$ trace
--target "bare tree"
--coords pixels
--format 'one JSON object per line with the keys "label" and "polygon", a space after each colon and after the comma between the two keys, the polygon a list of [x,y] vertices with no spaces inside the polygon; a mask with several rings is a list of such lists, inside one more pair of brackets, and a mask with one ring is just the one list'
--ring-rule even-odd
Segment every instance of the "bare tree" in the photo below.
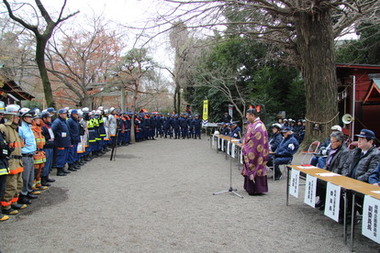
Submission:
{"label": "bare tree", "polygon": [[[237,33],[270,43],[282,49],[289,63],[293,64],[301,70],[305,83],[306,101],[307,138],[322,138],[326,136],[330,127],[338,122],[337,89],[337,81],[335,71],[335,57],[334,38],[344,33],[357,21],[379,11],[380,1],[376,0],[251,0],[191,1],[167,0],[167,2],[178,5],[175,10],[177,14],[165,19],[164,24],[173,23],[180,18],[188,23],[188,27],[217,27],[221,25],[235,26],[235,28],[224,32]],[[228,22],[225,15],[231,11],[238,13],[244,13],[239,19],[232,22]],[[322,131],[314,131],[313,124],[318,124],[322,126]],[[186,10],[178,15],[178,10]],[[185,5],[189,7],[178,8]]]}
{"label": "bare tree", "polygon": [[[47,106],[55,106],[53,95],[49,78],[45,63],[45,52],[48,41],[51,37],[56,27],[61,23],[73,16],[80,12],[78,11],[64,17],[63,14],[66,4],[67,0],[64,1],[59,13],[58,17],[55,22],[40,0],[34,0],[37,6],[36,10],[34,6],[26,3],[16,4],[19,6],[13,10],[11,4],[7,0],[3,0],[8,12],[10,18],[17,22],[27,29],[34,33],[36,41],[35,59],[39,69],[40,75],[43,85],[46,103],[47,103]],[[37,19],[37,24],[28,23],[26,17],[22,18],[15,15],[15,12],[20,10],[25,6],[29,6],[33,9],[35,16]],[[42,17],[43,22],[39,21]]]}
{"label": "bare tree", "polygon": [[[78,32],[70,30],[62,31],[63,36],[58,43],[56,40],[48,44],[51,45],[47,51],[47,58],[50,62],[48,71],[54,75],[59,83],[63,84],[65,89],[59,89],[66,92],[64,99],[73,101],[79,106],[87,106],[91,108],[92,98],[99,93],[106,90],[108,86],[114,86],[110,80],[112,78],[111,73],[114,67],[120,60],[121,51],[125,48],[122,40],[122,36],[115,31],[108,29],[106,24],[101,17],[95,17],[87,23],[91,25],[91,29],[87,30],[83,28]],[[101,87],[93,87],[92,83],[110,83]]]}
{"label": "bare tree", "polygon": [[[136,107],[139,94],[144,93],[141,89],[141,83],[143,76],[147,74],[155,65],[152,59],[148,55],[147,49],[143,48],[138,49],[134,48],[129,51],[123,58],[117,66],[115,70],[117,76],[119,77],[123,84],[123,87],[127,87],[132,93],[132,99],[131,108],[132,112],[136,112]],[[131,143],[135,143],[134,124],[134,114],[131,120]]]}

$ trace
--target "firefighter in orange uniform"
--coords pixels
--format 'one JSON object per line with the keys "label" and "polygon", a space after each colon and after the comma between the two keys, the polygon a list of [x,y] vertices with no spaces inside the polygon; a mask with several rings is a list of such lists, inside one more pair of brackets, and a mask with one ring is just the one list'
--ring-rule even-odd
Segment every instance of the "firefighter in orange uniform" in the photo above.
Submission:
{"label": "firefighter in orange uniform", "polygon": [[33,118],[32,126],[32,130],[36,140],[37,149],[34,155],[33,156],[34,161],[35,177],[34,190],[45,190],[49,188],[46,186],[42,186],[41,181],[42,172],[46,161],[46,156],[44,151],[43,150],[45,143],[46,143],[45,138],[42,132],[41,123],[42,119],[41,118],[41,114],[37,112],[36,111],[37,115]]}
{"label": "firefighter in orange uniform", "polygon": [[18,214],[18,209],[22,209],[27,207],[26,203],[27,204],[31,204],[31,200],[27,198],[19,198],[19,195],[23,186],[22,172],[23,172],[21,149],[23,142],[20,137],[17,130],[19,124],[20,118],[18,113],[20,109],[19,105],[12,104],[5,107],[4,117],[8,120],[4,124],[0,125],[0,130],[9,144],[10,149],[9,160],[8,159],[9,167],[9,173],[7,177],[4,195],[2,196],[1,203],[2,213],[8,215],[14,215]]}

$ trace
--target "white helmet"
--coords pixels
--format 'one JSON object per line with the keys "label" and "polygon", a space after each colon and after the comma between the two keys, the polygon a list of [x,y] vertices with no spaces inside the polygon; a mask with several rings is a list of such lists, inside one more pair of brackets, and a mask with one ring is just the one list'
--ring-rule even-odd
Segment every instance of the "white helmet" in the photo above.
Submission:
{"label": "white helmet", "polygon": [[104,112],[105,114],[109,114],[109,110],[107,109],[105,109]]}
{"label": "white helmet", "polygon": [[19,109],[20,111],[20,106],[16,104],[11,104],[6,106],[4,114],[11,115],[18,115]]}
{"label": "white helmet", "polygon": [[31,109],[24,107],[23,109],[22,107],[19,111],[19,116],[24,117],[34,117],[34,111],[31,110]]}
{"label": "white helmet", "polygon": [[110,114],[111,113],[116,109],[113,107],[111,107],[109,110]]}
{"label": "white helmet", "polygon": [[271,125],[273,126],[271,127],[277,127],[280,131],[282,127],[281,124],[277,123],[275,123]]}
{"label": "white helmet", "polygon": [[335,125],[331,127],[331,130],[334,131],[338,131],[342,132],[342,127],[338,125]]}
{"label": "white helmet", "polygon": [[101,110],[97,110],[96,109],[95,114],[100,115],[101,114]]}
{"label": "white helmet", "polygon": [[69,111],[70,108],[68,107],[63,108],[68,111]]}
{"label": "white helmet", "polygon": [[219,135],[221,133],[219,131],[215,131],[214,134],[215,135]]}
{"label": "white helmet", "polygon": [[103,111],[104,109],[104,107],[103,106],[99,106],[98,109],[98,110]]}
{"label": "white helmet", "polygon": [[89,108],[87,107],[85,107],[81,109],[83,110],[81,111],[85,112],[89,112]]}

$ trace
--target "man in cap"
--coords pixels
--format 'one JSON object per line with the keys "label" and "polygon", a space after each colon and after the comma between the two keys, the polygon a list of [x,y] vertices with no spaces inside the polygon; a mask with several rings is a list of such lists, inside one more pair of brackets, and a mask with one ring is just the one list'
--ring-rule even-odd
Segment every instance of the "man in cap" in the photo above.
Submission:
{"label": "man in cap", "polygon": [[201,138],[201,131],[202,121],[199,116],[200,115],[196,114],[194,120],[193,118],[194,132],[194,138],[195,140],[198,136],[200,140]]}
{"label": "man in cap", "polygon": [[71,145],[71,139],[69,127],[67,121],[67,115],[68,111],[63,108],[58,111],[58,117],[53,122],[51,127],[53,131],[55,138],[55,159],[53,167],[57,168],[57,176],[65,176],[71,172],[64,170],[65,165],[67,162],[69,149]]}
{"label": "man in cap", "polygon": [[362,129],[359,134],[355,135],[358,137],[358,147],[351,152],[350,153],[343,167],[342,175],[350,177],[364,182],[368,182],[369,177],[377,167],[380,162],[380,152],[374,145],[375,133],[368,129]]}
{"label": "man in cap", "polygon": [[34,134],[32,130],[32,120],[35,115],[34,111],[33,111],[28,108],[21,108],[19,113],[21,117],[21,125],[18,130],[20,136],[24,143],[24,145],[21,149],[22,155],[22,162],[24,170],[23,173],[23,187],[21,193],[22,198],[26,198],[34,199],[38,198],[39,191],[33,191],[34,179],[35,179],[34,166],[34,155],[37,150],[36,140]]}
{"label": "man in cap", "polygon": [[[316,166],[320,168],[324,168],[330,151],[331,147],[330,137],[327,137],[325,141],[321,145],[319,149],[319,154],[317,154],[313,155],[313,156],[310,163],[311,165]],[[338,125],[335,125],[331,127],[331,133],[338,132],[342,132],[342,127]]]}
{"label": "man in cap", "polygon": [[52,119],[52,121],[54,121],[56,117],[56,112],[54,108],[52,107],[47,108],[46,110],[50,115]]}
{"label": "man in cap", "polygon": [[229,136],[237,139],[240,139],[242,134],[241,133],[241,129],[237,124],[237,122],[232,122],[231,124]]}
{"label": "man in cap", "polygon": [[71,146],[69,147],[68,156],[68,170],[73,171],[80,169],[80,166],[78,162],[78,156],[77,151],[78,147],[78,143],[80,143],[80,136],[79,129],[80,131],[79,121],[78,110],[74,109],[72,111],[71,109],[70,117],[67,121],[69,128],[71,140]]}
{"label": "man in cap", "polygon": [[42,119],[41,126],[42,133],[45,138],[45,144],[43,148],[44,153],[45,151],[46,160],[44,166],[43,173],[42,171],[41,184],[44,186],[50,186],[50,184],[48,183],[55,182],[55,180],[48,177],[52,168],[53,163],[54,149],[55,146],[54,141],[54,134],[51,128],[52,121],[51,114],[47,112],[43,113],[42,112],[41,119]]}
{"label": "man in cap", "polygon": [[242,174],[244,177],[244,188],[248,193],[250,195],[258,195],[263,193],[268,192],[267,177],[267,171],[266,164],[269,157],[269,153],[268,134],[264,124],[260,119],[257,111],[253,108],[247,110],[246,117],[250,123],[247,128],[247,131],[244,137],[242,149],[243,161],[243,165]]}
{"label": "man in cap", "polygon": [[282,135],[283,133],[284,138],[278,146],[273,155],[274,156],[274,160],[270,160],[268,163],[269,166],[273,165],[275,173],[274,172],[275,180],[279,180],[282,178],[282,174],[280,170],[279,165],[284,164],[288,164],[292,161],[293,157],[293,156],[297,151],[299,147],[299,144],[297,140],[294,136],[292,131],[290,127],[283,127],[281,130]]}

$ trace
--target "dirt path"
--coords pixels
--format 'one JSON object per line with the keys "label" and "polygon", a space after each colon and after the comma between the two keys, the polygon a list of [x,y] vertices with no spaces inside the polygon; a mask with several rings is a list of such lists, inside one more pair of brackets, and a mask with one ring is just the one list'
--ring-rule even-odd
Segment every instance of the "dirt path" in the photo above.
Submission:
{"label": "dirt path", "polygon": [[[139,143],[118,149],[116,161],[109,162],[109,153],[88,163],[79,172],[75,172],[65,177],[55,177],[58,181],[29,207],[8,221],[0,224],[0,248],[3,253],[24,252],[269,252],[349,252],[348,246],[344,244],[342,236],[343,227],[323,215],[321,211],[313,209],[303,204],[301,199],[292,198],[290,207],[285,205],[285,179],[278,182],[269,181],[270,192],[264,196],[248,196],[242,189],[242,179],[235,162],[233,169],[233,184],[245,198],[241,199],[231,194],[212,195],[213,192],[228,189],[229,183],[229,161],[224,159],[224,154],[211,150],[207,138],[200,140],[179,140],[161,139]],[[378,246],[358,233],[356,243],[356,252],[377,252]]]}

